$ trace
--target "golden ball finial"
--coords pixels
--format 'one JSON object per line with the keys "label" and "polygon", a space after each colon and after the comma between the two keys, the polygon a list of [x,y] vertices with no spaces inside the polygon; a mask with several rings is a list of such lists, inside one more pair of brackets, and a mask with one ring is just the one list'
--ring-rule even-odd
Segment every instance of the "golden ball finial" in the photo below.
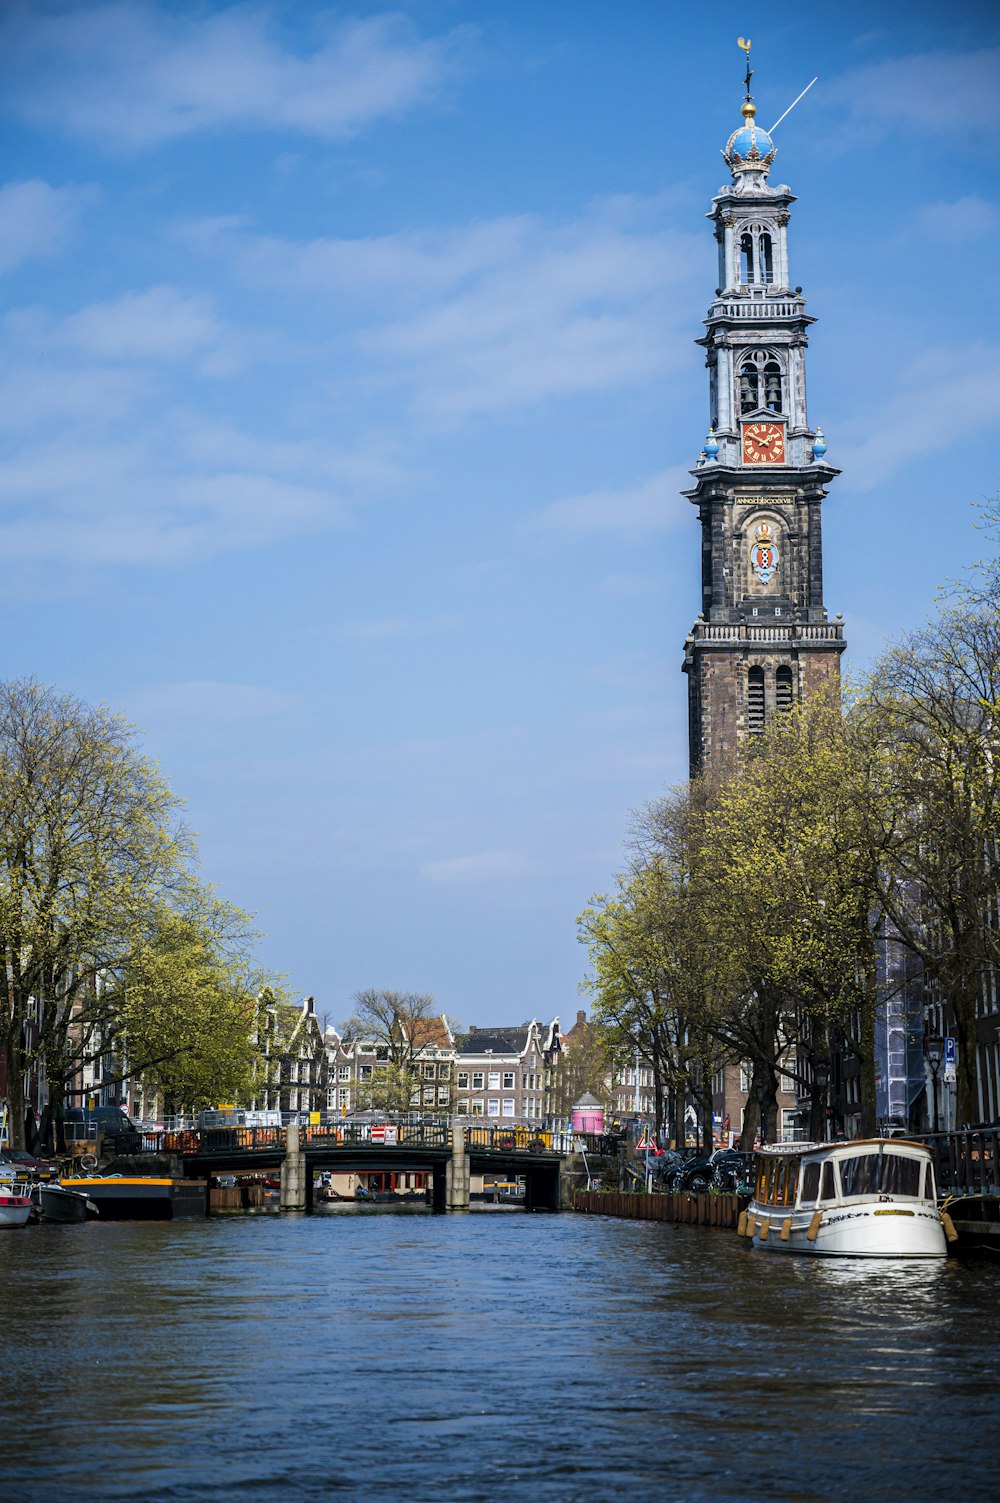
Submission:
{"label": "golden ball finial", "polygon": [[756,106],[752,101],[746,100],[741,107],[741,113],[745,119],[749,120],[754,118],[756,114]]}

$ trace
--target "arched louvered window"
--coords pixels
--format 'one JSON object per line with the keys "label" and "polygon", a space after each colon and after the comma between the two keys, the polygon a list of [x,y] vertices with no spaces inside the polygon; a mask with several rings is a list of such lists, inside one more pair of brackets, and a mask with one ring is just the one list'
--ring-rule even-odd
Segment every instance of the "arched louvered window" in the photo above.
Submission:
{"label": "arched louvered window", "polygon": [[765,694],[764,669],[760,667],[751,667],[748,672],[748,730],[751,735],[763,733],[765,726]]}
{"label": "arched louvered window", "polygon": [[782,665],[776,670],[776,706],[779,716],[790,713],[793,703],[793,685],[792,670],[790,666]]}

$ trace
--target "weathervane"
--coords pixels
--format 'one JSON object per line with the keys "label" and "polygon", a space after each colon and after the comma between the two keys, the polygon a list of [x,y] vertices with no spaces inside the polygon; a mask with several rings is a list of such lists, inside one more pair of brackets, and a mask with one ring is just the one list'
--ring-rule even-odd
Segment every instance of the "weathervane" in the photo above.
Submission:
{"label": "weathervane", "polygon": [[751,101],[750,85],[753,73],[750,67],[750,61],[751,39],[738,38],[738,46],[744,51],[746,58],[746,75],[745,79],[746,97],[747,102]]}

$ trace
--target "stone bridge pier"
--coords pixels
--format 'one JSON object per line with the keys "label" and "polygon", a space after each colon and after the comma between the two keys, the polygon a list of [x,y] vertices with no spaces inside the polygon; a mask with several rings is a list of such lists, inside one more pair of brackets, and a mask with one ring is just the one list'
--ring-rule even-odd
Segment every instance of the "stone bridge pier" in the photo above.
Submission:
{"label": "stone bridge pier", "polygon": [[452,1211],[468,1210],[470,1203],[470,1167],[466,1144],[465,1127],[453,1117],[451,1125],[451,1156],[447,1163],[445,1171],[445,1209]]}
{"label": "stone bridge pier", "polygon": [[280,1176],[280,1211],[305,1211],[310,1198],[307,1180],[308,1173],[305,1153],[301,1143],[300,1130],[298,1124],[290,1124],[286,1130],[286,1149]]}

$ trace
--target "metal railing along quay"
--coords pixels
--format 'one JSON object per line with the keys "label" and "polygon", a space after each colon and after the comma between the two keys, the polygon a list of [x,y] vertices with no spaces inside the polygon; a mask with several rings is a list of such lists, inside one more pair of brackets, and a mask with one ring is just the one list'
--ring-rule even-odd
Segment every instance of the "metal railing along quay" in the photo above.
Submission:
{"label": "metal railing along quay", "polygon": [[929,1147],[933,1155],[938,1192],[1000,1195],[1000,1128],[990,1127],[935,1134],[921,1134],[916,1139]]}

